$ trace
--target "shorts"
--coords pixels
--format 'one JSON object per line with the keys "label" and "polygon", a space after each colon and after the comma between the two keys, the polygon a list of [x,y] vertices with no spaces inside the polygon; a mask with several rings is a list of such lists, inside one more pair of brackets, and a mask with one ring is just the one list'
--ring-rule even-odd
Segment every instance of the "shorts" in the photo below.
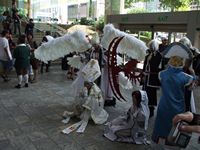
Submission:
{"label": "shorts", "polygon": [[0,60],[0,62],[2,65],[4,70],[7,70],[12,69],[13,65],[13,61],[11,60],[6,61],[2,60]]}

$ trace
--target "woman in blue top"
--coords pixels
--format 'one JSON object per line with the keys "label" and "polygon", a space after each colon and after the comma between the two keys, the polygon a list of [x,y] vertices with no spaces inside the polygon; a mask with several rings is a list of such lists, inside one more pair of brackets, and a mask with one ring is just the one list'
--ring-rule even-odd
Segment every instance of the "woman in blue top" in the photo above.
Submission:
{"label": "woman in blue top", "polygon": [[157,113],[157,117],[156,118],[153,132],[152,139],[154,142],[159,143],[161,139],[165,141],[172,127],[172,120],[175,115],[185,112],[184,87],[190,84],[191,84],[194,78],[191,76],[183,72],[182,68],[183,64],[183,60],[181,57],[177,56],[172,56],[169,61],[169,67],[165,70],[160,72],[159,74],[159,78],[161,82],[161,87],[162,93],[158,107]]}

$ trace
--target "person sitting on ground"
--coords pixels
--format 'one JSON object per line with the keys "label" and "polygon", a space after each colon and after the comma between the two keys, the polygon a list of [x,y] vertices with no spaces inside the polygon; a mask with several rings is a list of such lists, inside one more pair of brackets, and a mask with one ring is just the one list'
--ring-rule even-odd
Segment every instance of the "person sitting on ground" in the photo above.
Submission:
{"label": "person sitting on ground", "polygon": [[[108,113],[104,110],[104,100],[100,88],[94,83],[95,81],[100,75],[101,74],[99,66],[98,61],[94,59],[92,59],[80,70],[80,74],[77,81],[78,82],[71,86],[73,86],[71,94],[73,94],[74,98],[74,100],[70,105],[69,103],[67,111],[64,111],[63,116],[64,119],[65,117],[65,124],[66,122],[67,124],[71,117],[75,116],[80,118],[81,120],[79,126],[80,124],[80,129],[77,130],[77,132],[84,132],[85,129],[90,118],[94,121],[95,124],[102,124],[106,122],[108,117]],[[65,131],[62,131],[67,134],[68,133],[68,129],[67,127]],[[74,126],[74,131],[78,126],[75,128]]]}
{"label": "person sitting on ground", "polygon": [[147,95],[145,91],[139,90],[141,91],[136,91],[132,92],[132,105],[125,116],[120,116],[109,123],[108,122],[108,127],[105,131],[104,136],[110,140],[112,141],[125,142],[137,144],[149,144],[151,143],[147,140],[146,133],[148,126],[148,122],[150,111],[149,113],[148,103],[148,99]]}
{"label": "person sitting on ground", "polygon": [[63,118],[68,120],[69,121],[71,117],[77,117],[81,119],[80,124],[80,128],[76,131],[83,133],[88,123],[89,119],[91,119],[93,120],[95,124],[102,124],[106,122],[108,117],[108,113],[103,109],[104,105],[104,102],[101,91],[97,85],[93,82],[85,81],[84,83],[84,87],[80,93],[79,97],[76,97],[75,102],[72,106],[73,110],[71,111],[65,111],[63,115]]}

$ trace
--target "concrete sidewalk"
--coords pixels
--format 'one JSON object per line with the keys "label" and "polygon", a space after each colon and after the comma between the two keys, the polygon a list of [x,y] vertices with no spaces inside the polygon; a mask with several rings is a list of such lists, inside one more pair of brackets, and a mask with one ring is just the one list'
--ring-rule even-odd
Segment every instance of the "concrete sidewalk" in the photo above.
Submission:
{"label": "concrete sidewalk", "polygon": [[[10,82],[6,83],[1,80],[0,83],[0,150],[131,150],[135,149],[140,150],[162,149],[160,147],[156,148],[151,145],[146,146],[144,145],[138,145],[122,143],[112,142],[103,137],[104,125],[95,125],[91,120],[89,123],[84,133],[80,134],[74,132],[68,135],[61,134],[61,130],[67,126],[61,122],[62,118],[62,114],[68,102],[74,99],[70,96],[71,90],[70,85],[72,81],[66,79],[65,71],[62,71],[60,66],[56,65],[51,67],[51,69],[49,73],[40,74],[39,82],[33,84],[29,84],[28,88],[15,89],[14,87],[17,83],[17,79],[15,73],[12,73]],[[117,102],[116,107],[105,107],[109,114],[109,121],[121,114],[124,114],[130,106],[128,103]],[[194,135],[187,150],[198,150],[200,146],[197,143],[197,135]],[[200,101],[199,103],[200,95],[199,96],[200,88],[198,87],[195,91],[195,97],[197,105],[197,112],[200,113]],[[154,121],[152,117],[149,122],[148,138],[150,139],[151,134]],[[73,119],[70,123],[71,125],[79,120]]]}

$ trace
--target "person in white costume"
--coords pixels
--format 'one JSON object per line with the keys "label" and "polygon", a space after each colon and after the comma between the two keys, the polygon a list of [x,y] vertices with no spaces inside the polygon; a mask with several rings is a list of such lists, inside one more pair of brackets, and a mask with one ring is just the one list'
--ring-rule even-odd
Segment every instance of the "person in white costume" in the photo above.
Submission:
{"label": "person in white costume", "polygon": [[138,144],[149,144],[151,143],[147,140],[146,133],[148,126],[149,113],[148,102],[148,98],[146,92],[141,90],[137,90],[132,93],[132,105],[129,109],[126,115],[120,116],[108,123],[108,126],[104,133],[104,136],[107,138],[112,141],[124,142]]}
{"label": "person in white costume", "polygon": [[[108,117],[108,113],[103,109],[104,103],[104,99],[103,99],[101,90],[99,88],[94,82],[100,75],[100,69],[98,63],[98,61],[94,59],[91,59],[83,68],[80,72],[80,77],[82,80],[79,80],[80,84],[75,84],[80,88],[81,88],[80,92],[78,89],[74,102],[71,106],[72,110],[66,111],[63,113],[64,123],[69,123],[67,122],[71,119],[70,118],[75,116],[80,118],[82,120],[81,121],[63,130],[63,133],[68,134],[78,128],[77,132],[84,132],[85,129],[90,118],[94,121],[95,124],[102,124],[106,122]],[[82,85],[82,81],[84,86],[80,86]]]}

